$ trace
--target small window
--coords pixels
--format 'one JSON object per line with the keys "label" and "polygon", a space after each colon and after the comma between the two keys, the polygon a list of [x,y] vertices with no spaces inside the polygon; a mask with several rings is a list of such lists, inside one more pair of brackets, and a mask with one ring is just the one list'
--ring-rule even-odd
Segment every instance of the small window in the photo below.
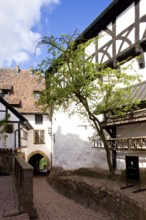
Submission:
{"label": "small window", "polygon": [[10,93],[10,91],[8,90],[3,90],[3,94],[5,95],[9,95]]}
{"label": "small window", "polygon": [[34,92],[34,96],[35,100],[39,100],[40,96],[40,93],[38,92]]}
{"label": "small window", "polygon": [[27,132],[23,130],[22,133],[22,138],[25,140],[29,139],[28,138],[28,133]]}
{"label": "small window", "polygon": [[43,115],[39,114],[36,114],[35,117],[35,123],[38,124],[42,124],[43,122]]}
{"label": "small window", "polygon": [[44,130],[35,130],[34,135],[34,143],[37,144],[44,144],[45,143],[44,138],[44,132],[45,134]]}

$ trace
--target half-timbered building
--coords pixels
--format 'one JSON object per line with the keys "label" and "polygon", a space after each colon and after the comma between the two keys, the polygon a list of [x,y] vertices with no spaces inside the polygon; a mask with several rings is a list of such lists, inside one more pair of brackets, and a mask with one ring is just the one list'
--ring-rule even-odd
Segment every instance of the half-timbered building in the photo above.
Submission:
{"label": "half-timbered building", "polygon": [[[21,128],[20,123],[15,124],[15,128],[13,138],[10,139],[9,143],[7,142],[7,146],[22,153],[25,160],[31,164],[34,168],[38,170],[40,166],[40,162],[43,158],[44,162],[45,169],[47,168],[49,169],[51,164],[52,146],[52,137],[50,132],[51,128],[51,123],[50,118],[48,113],[43,112],[42,108],[36,104],[40,96],[40,92],[45,88],[45,80],[40,78],[34,74],[34,73],[31,67],[30,70],[21,70],[17,65],[15,69],[0,69],[0,95],[1,99],[8,103],[21,118],[25,118],[29,123],[32,129],[27,130]],[[1,113],[4,111],[3,106],[0,106]],[[0,141],[0,147],[4,147]],[[13,121],[17,121],[14,118]]]}
{"label": "half-timbered building", "polygon": [[[92,62],[102,63],[113,68],[117,68],[117,63],[127,59],[127,63],[132,62],[133,70],[128,70],[129,72],[134,70],[141,74],[143,82],[134,86],[132,94],[134,98],[139,98],[141,102],[140,108],[132,114],[127,114],[124,118],[114,117],[109,118],[107,124],[103,125],[109,136],[109,144],[113,153],[114,158],[117,156],[116,164],[119,169],[124,167],[124,155],[131,154],[135,150],[137,155],[142,156],[141,161],[141,166],[145,166],[146,134],[146,108],[145,104],[146,96],[146,48],[146,12],[145,10],[146,0],[114,0],[83,32],[75,41],[79,44],[81,39],[85,41],[95,37],[95,43],[88,46],[87,50],[92,57]],[[97,138],[90,139],[93,135],[93,130],[86,124],[82,125],[79,118],[75,116],[70,117],[61,111],[54,115],[53,127],[55,135],[53,162],[54,165],[60,165],[67,169],[69,168],[88,167],[97,166],[106,168],[107,166],[104,152],[101,141],[96,139]]]}
{"label": "half-timbered building", "polygon": [[24,135],[20,135],[20,133],[26,134],[33,128],[25,117],[23,116],[7,102],[0,96],[0,149],[11,149],[14,151],[18,149],[18,147],[26,146]]}

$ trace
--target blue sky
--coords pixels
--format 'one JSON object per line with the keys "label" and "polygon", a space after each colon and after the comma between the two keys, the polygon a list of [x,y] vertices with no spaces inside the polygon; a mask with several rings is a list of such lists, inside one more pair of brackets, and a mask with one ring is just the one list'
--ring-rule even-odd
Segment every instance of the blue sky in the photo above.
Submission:
{"label": "blue sky", "polygon": [[113,0],[36,0],[6,0],[1,4],[0,11],[0,33],[1,31],[0,40],[1,44],[0,63],[0,68],[15,68],[16,65],[20,65],[20,69],[27,69],[31,66],[36,67],[36,65],[40,63],[42,59],[47,56],[43,48],[38,49],[35,54],[35,49],[38,41],[44,36],[54,35],[55,36],[59,36],[64,33],[71,34],[76,30],[81,34],[86,28]]}

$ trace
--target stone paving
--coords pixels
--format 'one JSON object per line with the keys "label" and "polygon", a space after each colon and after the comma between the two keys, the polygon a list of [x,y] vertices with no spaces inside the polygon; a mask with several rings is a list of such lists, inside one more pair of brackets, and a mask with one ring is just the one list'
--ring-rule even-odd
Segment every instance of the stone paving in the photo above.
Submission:
{"label": "stone paving", "polygon": [[[55,191],[48,183],[46,177],[34,177],[33,181],[34,199],[34,206],[37,210],[39,216],[38,220],[113,220],[114,218],[106,212],[104,210],[96,211],[85,207],[80,204],[73,201]],[[27,213],[23,213],[23,210],[20,206],[16,188],[14,178],[13,176],[0,176],[0,220],[29,220],[29,217]],[[143,199],[143,207],[146,203],[145,192],[139,193],[132,193],[130,188],[122,192],[138,202]],[[101,180],[98,182],[96,180],[88,178],[88,182],[92,181],[92,184],[96,183],[96,185],[99,184],[104,185],[101,183],[105,180]],[[119,188],[120,190],[119,185],[115,184],[111,184],[113,189],[114,187],[117,192]],[[145,219],[144,217],[140,219]]]}
{"label": "stone paving", "polygon": [[63,196],[55,191],[48,183],[46,179],[46,177],[35,177],[34,180],[34,200],[35,208],[36,208],[39,215],[39,220],[110,220],[110,217],[106,216],[102,213],[98,212],[96,212],[77,203]]}
{"label": "stone paving", "polygon": [[0,176],[0,220],[29,220],[29,218],[27,214],[21,214],[21,210],[20,209],[18,197],[15,185],[14,178],[13,176]]}

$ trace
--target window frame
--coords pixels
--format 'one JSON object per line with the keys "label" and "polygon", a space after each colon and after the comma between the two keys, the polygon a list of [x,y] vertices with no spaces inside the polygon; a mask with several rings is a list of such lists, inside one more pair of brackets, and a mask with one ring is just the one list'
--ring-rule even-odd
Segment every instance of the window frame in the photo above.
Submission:
{"label": "window frame", "polygon": [[22,139],[27,141],[28,139],[28,132],[24,130],[22,130],[22,134],[21,137]]}
{"label": "window frame", "polygon": [[39,91],[34,91],[34,98],[37,102],[40,98],[40,94],[41,95]]}
{"label": "window frame", "polygon": [[[34,144],[39,144],[40,145],[40,144],[45,144],[45,130],[44,129],[36,129],[34,130]],[[43,132],[43,142],[41,137],[42,136],[41,132]],[[38,131],[38,134],[36,133]],[[36,135],[37,134],[37,135]],[[38,136],[37,136],[38,135]],[[38,140],[37,140],[38,139]]]}
{"label": "window frame", "polygon": [[[43,115],[39,114],[35,114],[35,124],[43,124]],[[39,120],[40,119],[42,120]]]}

